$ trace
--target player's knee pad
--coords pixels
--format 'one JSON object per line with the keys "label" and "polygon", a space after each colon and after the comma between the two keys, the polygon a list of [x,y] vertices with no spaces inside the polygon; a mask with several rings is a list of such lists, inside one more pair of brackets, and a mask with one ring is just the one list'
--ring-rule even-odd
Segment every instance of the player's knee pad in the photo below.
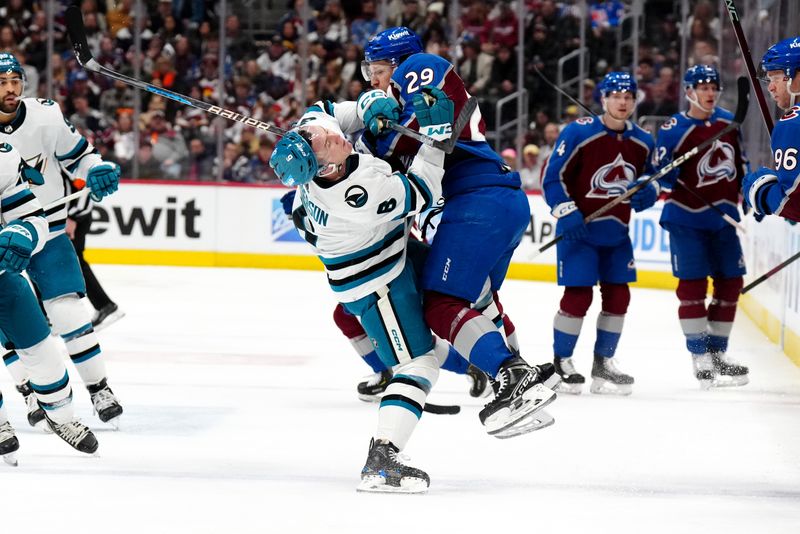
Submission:
{"label": "player's knee pad", "polygon": [[625,315],[627,311],[630,301],[630,290],[628,284],[614,284],[601,282],[600,289],[602,300],[602,311],[608,314],[615,315]]}
{"label": "player's knee pad", "polygon": [[60,296],[56,298],[44,301],[44,306],[48,317],[52,325],[52,329],[55,334],[59,335],[67,342],[83,335],[92,330],[91,318],[88,310],[83,304],[77,294],[72,293],[67,295]]}
{"label": "player's knee pad", "polygon": [[29,347],[16,349],[17,354],[27,370],[32,382],[38,384],[50,384],[62,380],[66,372],[64,361],[64,345],[53,336],[49,336],[36,345]]}
{"label": "player's knee pad", "polygon": [[572,287],[565,287],[564,294],[560,303],[560,309],[565,315],[573,317],[584,317],[592,303],[593,297],[593,287],[581,286],[576,286]]}
{"label": "player's knee pad", "polygon": [[424,297],[424,311],[425,321],[434,333],[441,338],[452,342],[456,332],[455,330],[458,323],[467,316],[479,316],[478,312],[471,309],[469,304],[465,299],[427,290]]}
{"label": "player's knee pad", "polygon": [[739,295],[743,286],[743,277],[733,277],[735,278],[713,279],[713,299],[722,302],[734,303],[738,302]]}
{"label": "player's knee pad", "polygon": [[[401,363],[393,368],[394,375],[391,382],[403,384],[413,387],[427,395],[432,387],[437,381],[439,374],[439,360],[432,353],[427,355],[416,357],[407,362]],[[412,395],[416,397],[419,395]]]}
{"label": "player's knee pad", "polygon": [[707,289],[707,278],[700,279],[688,280],[680,279],[676,290],[676,294],[681,303],[695,301],[705,301]]}
{"label": "player's knee pad", "polygon": [[356,316],[347,312],[344,308],[342,304],[338,304],[335,309],[333,314],[333,318],[336,325],[345,336],[350,339],[365,336],[366,334],[361,324]]}

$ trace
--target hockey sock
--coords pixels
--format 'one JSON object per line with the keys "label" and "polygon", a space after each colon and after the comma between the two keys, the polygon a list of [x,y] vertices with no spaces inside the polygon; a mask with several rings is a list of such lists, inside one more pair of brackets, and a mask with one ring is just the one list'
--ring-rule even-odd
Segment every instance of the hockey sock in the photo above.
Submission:
{"label": "hockey sock", "polygon": [[724,279],[713,279],[713,296],[708,308],[708,351],[713,352],[723,352],[727,350],[729,338],[736,312],[738,299],[743,283],[742,277]]}
{"label": "hockey sock", "polygon": [[597,334],[594,352],[598,355],[609,358],[614,356],[621,334],[624,323],[624,319],[630,302],[630,291],[627,284],[614,284],[601,282],[600,289],[602,300],[602,310],[597,319]]}
{"label": "hockey sock", "polygon": [[691,280],[679,280],[676,293],[680,303],[678,312],[681,328],[686,339],[686,346],[690,353],[700,355],[706,353],[708,340],[707,327],[708,322],[705,301],[707,286],[707,278]]}
{"label": "hockey sock", "polygon": [[425,293],[425,318],[432,331],[440,337],[450,342],[459,354],[465,357],[474,365],[494,377],[497,373],[502,362],[512,356],[503,338],[492,321],[469,306],[467,300],[430,291]]}
{"label": "hockey sock", "polygon": [[9,350],[2,357],[5,365],[13,379],[16,385],[24,384],[28,379],[28,373],[15,350]]}
{"label": "hockey sock", "polygon": [[41,406],[45,411],[50,419],[58,423],[64,423],[72,420],[73,416],[72,395],[68,374],[63,361],[62,353],[63,349],[59,340],[53,336],[47,336],[43,341],[31,347],[24,349],[20,348],[16,349],[30,376],[30,384]]}
{"label": "hockey sock", "polygon": [[0,425],[4,424],[4,423],[8,422],[7,413],[4,405],[4,401],[2,392],[0,390]]}
{"label": "hockey sock", "polygon": [[373,347],[372,343],[357,318],[353,315],[344,310],[343,304],[338,304],[335,309],[333,315],[334,321],[336,325],[348,339],[355,350],[364,361],[376,373],[389,369],[382,361]]}
{"label": "hockey sock", "polygon": [[396,366],[393,370],[395,374],[389,384],[381,400],[378,418],[378,425],[375,438],[388,440],[395,444],[401,450],[405,447],[422,413],[427,396],[438,377],[439,368],[438,361],[433,354],[429,354],[417,357],[406,363]]}
{"label": "hockey sock", "polygon": [[593,287],[565,287],[564,294],[560,303],[560,308],[554,318],[553,327],[554,335],[553,350],[555,355],[561,358],[571,357],[578,339],[586,313],[590,307],[593,297]]}
{"label": "hockey sock", "polygon": [[514,352],[519,353],[520,349],[515,327],[508,315],[504,313],[504,309],[500,300],[498,292],[494,290],[493,295],[493,299],[502,317],[502,325],[509,348]]}
{"label": "hockey sock", "polygon": [[61,336],[65,343],[70,357],[78,372],[86,385],[96,384],[106,377],[106,370],[97,338],[92,327],[90,314],[75,294],[55,298],[44,302],[47,314],[53,326],[53,332]]}
{"label": "hockey sock", "polygon": [[466,374],[469,364],[469,362],[464,358],[450,345],[448,345],[448,355],[444,363],[442,364],[441,368],[458,374]]}
{"label": "hockey sock", "polygon": [[374,350],[369,353],[362,356],[362,358],[366,364],[370,366],[374,373],[378,373],[387,370],[388,368],[382,361],[376,352]]}

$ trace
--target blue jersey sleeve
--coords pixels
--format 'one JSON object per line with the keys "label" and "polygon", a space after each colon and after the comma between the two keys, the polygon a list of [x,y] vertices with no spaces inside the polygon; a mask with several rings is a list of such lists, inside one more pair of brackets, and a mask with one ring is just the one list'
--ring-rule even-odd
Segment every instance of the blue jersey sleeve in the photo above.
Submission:
{"label": "blue jersey sleeve", "polygon": [[542,186],[544,197],[548,205],[552,208],[560,204],[571,200],[562,178],[563,174],[567,171],[567,167],[572,160],[579,157],[577,149],[581,136],[581,126],[576,123],[571,123],[563,129],[555,143],[555,147],[546,164]]}

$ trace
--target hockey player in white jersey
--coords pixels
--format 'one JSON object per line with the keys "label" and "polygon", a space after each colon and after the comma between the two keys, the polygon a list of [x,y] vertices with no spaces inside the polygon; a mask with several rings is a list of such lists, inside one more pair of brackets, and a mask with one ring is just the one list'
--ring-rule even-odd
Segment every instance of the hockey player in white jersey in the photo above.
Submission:
{"label": "hockey player in white jersey", "polygon": [[[90,430],[74,418],[69,378],[61,353],[61,345],[51,333],[48,324],[28,283],[20,273],[27,268],[32,256],[42,250],[47,242],[48,228],[43,209],[28,185],[28,180],[41,182],[41,175],[25,164],[17,150],[7,143],[0,143],[0,199],[2,226],[0,233],[0,340],[4,343],[11,342],[16,347],[20,365],[24,365],[33,397],[46,414],[47,423],[55,434],[81,452],[92,453],[98,449],[98,442]],[[7,418],[0,392],[0,454],[8,464],[17,465],[13,455],[20,445]]]}
{"label": "hockey player in white jersey", "polygon": [[[430,207],[440,196],[444,152],[430,147],[422,146],[406,173],[393,172],[389,164],[369,154],[356,154],[344,135],[364,127],[352,104],[333,105],[320,103],[307,109],[294,131],[287,133],[277,144],[269,162],[285,185],[298,186],[292,214],[295,225],[323,262],[331,288],[348,312],[358,317],[381,358],[395,372],[380,403],[377,431],[371,443],[359,491],[426,492],[430,479],[424,471],[402,464],[397,454],[405,447],[422,412],[427,395],[438,378],[439,364],[434,352],[435,341],[423,318],[421,300],[411,262],[406,259],[406,248],[412,215]],[[434,104],[428,106],[421,97],[418,101],[421,131],[440,140],[449,137],[453,118],[453,103],[439,91]]]}
{"label": "hockey player in white jersey", "polygon": [[[43,175],[45,184],[33,186],[33,191],[44,206],[63,197],[67,191],[62,172],[85,181],[95,201],[117,190],[120,168],[114,163],[104,162],[94,148],[64,117],[58,105],[49,100],[21,97],[25,81],[24,71],[14,56],[8,53],[0,53],[0,142],[7,142],[17,148],[25,161]],[[46,212],[50,235],[42,252],[33,258],[26,271],[41,295],[45,310],[54,332],[63,338],[70,357],[89,391],[94,409],[101,421],[115,424],[123,409],[108,385],[105,365],[89,312],[80,300],[86,289],[74,248],[64,232],[68,209],[63,205]],[[28,378],[23,367],[12,358],[3,358],[18,385],[23,385]]]}

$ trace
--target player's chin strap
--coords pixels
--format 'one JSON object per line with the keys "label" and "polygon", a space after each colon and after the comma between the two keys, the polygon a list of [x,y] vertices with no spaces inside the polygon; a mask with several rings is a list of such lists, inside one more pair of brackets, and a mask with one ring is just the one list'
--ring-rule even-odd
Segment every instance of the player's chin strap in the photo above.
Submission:
{"label": "player's chin strap", "polygon": [[800,92],[794,92],[791,87],[794,79],[800,77],[800,70],[796,72],[794,77],[786,77],[786,83],[787,91],[790,97],[790,108],[800,104]]}
{"label": "player's chin strap", "polygon": [[[686,87],[686,98],[690,103],[706,113],[713,113],[715,107],[719,97],[718,95],[715,99],[714,105],[709,109],[700,104],[699,100],[697,97],[696,89],[692,87]],[[691,94],[689,91],[691,88]]]}

